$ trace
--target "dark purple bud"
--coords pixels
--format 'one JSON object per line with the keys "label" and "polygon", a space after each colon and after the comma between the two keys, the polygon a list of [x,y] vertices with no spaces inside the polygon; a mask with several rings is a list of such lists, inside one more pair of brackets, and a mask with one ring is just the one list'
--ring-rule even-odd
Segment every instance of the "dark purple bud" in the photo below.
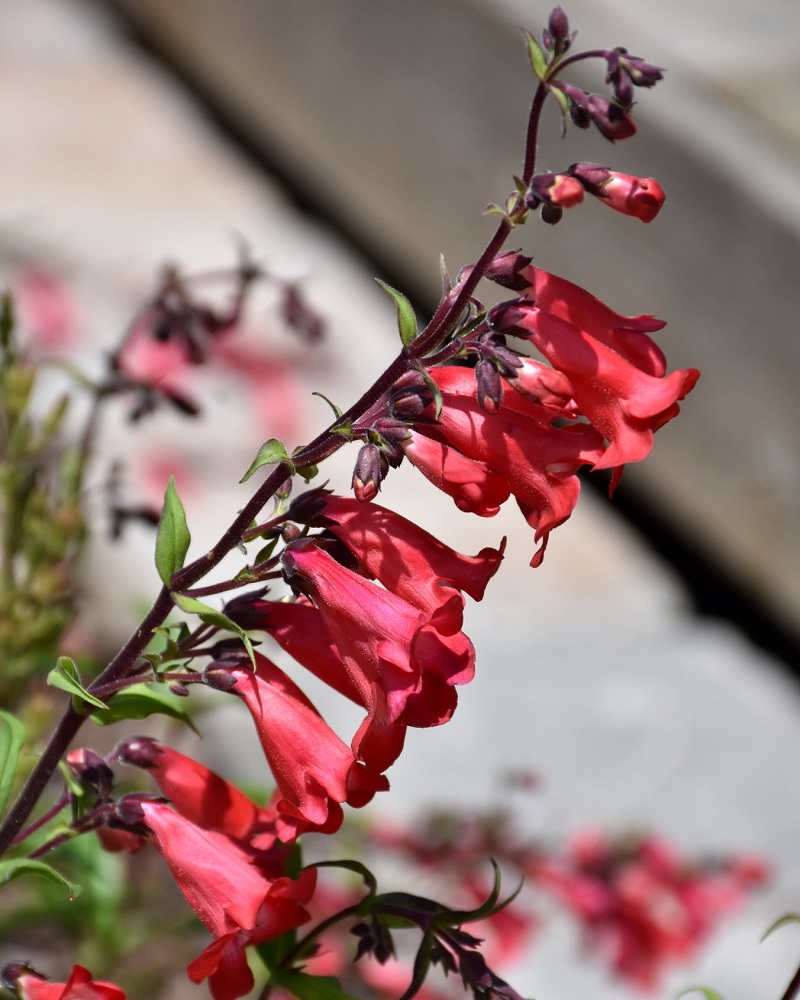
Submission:
{"label": "dark purple bud", "polygon": [[508,251],[496,256],[487,269],[485,274],[486,278],[514,291],[524,291],[531,287],[531,282],[521,273],[532,263],[532,258],[524,255],[519,251]]}
{"label": "dark purple bud", "polygon": [[570,165],[567,172],[577,179],[590,194],[598,195],[603,185],[611,175],[610,169],[600,164],[588,162],[577,162]]}
{"label": "dark purple bud", "polygon": [[382,481],[389,472],[389,464],[387,458],[374,443],[368,442],[363,445],[359,451],[352,476],[352,486],[356,499],[360,502],[368,502],[375,498],[380,490]]}
{"label": "dark purple bud", "polygon": [[28,976],[44,981],[47,977],[44,976],[26,962],[11,962],[2,967],[0,971],[0,984],[6,990],[19,996],[18,986],[20,981],[23,976]]}
{"label": "dark purple bud", "polygon": [[651,87],[663,78],[664,68],[649,63],[639,57],[628,55],[625,49],[620,49],[619,64],[620,68],[630,79],[634,86]]}
{"label": "dark purple bud", "polygon": [[325,497],[333,491],[320,487],[301,494],[293,499],[288,509],[288,515],[290,520],[309,526],[323,526],[329,523],[324,517],[320,521],[320,516],[324,514]]}
{"label": "dark purple bud", "polygon": [[173,694],[180,697],[189,697],[189,691],[185,684],[177,680],[172,680],[167,683],[167,689]]}
{"label": "dark purple bud", "polygon": [[569,24],[567,16],[561,7],[556,7],[552,11],[549,17],[547,29],[550,39],[552,39],[554,49],[560,54],[568,49],[572,40],[569,36]]}
{"label": "dark purple bud", "polygon": [[161,746],[155,739],[145,736],[138,736],[124,740],[118,744],[114,752],[114,756],[125,764],[142,768],[149,769],[157,766],[158,758],[163,752]]}
{"label": "dark purple bud", "polygon": [[[527,317],[531,308],[531,304],[520,301],[503,303],[499,304],[491,309],[487,317],[490,326],[497,331],[515,334],[516,330]],[[523,335],[527,334],[523,330]]]}
{"label": "dark purple bud", "polygon": [[137,793],[124,796],[118,800],[115,806],[114,812],[117,819],[126,826],[132,826],[143,822],[144,818],[144,812],[141,806]]}
{"label": "dark purple bud", "polygon": [[113,771],[102,757],[93,750],[85,748],[80,748],[71,751],[67,754],[65,760],[72,774],[83,785],[93,788],[96,792],[99,800],[104,800],[108,798],[112,791],[114,779]]}
{"label": "dark purple bud", "polygon": [[563,207],[547,204],[543,204],[541,214],[542,221],[550,225],[557,224],[561,219],[563,215]]}
{"label": "dark purple bud", "polygon": [[[203,675],[204,683],[213,690],[225,692],[232,690],[237,681],[228,670],[219,665],[212,664],[204,670]],[[235,663],[235,666],[240,667],[244,665],[244,661]]]}
{"label": "dark purple bud", "polygon": [[478,402],[487,413],[496,413],[502,403],[503,395],[503,386],[501,377],[494,363],[487,359],[482,359],[476,366],[475,370]]}
{"label": "dark purple bud", "polygon": [[617,104],[613,103],[598,95],[588,94],[587,109],[592,121],[604,137],[613,142],[634,136],[637,126],[624,109]]}
{"label": "dark purple bud", "polygon": [[406,384],[400,384],[393,387],[388,397],[389,411],[396,420],[408,423],[412,423],[419,419],[433,400],[431,391],[421,378],[418,373],[413,372],[408,374],[414,377],[410,380],[406,379]]}

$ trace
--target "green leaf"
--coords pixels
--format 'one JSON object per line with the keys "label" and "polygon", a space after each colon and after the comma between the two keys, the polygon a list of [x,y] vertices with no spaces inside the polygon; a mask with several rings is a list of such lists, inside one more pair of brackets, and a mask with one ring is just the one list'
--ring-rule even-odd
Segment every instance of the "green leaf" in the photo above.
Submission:
{"label": "green leaf", "polygon": [[396,306],[398,327],[402,343],[406,348],[414,341],[417,335],[417,325],[414,311],[410,302],[403,294],[382,281],[376,278],[376,282],[382,290],[391,297]]}
{"label": "green leaf", "polygon": [[9,796],[14,780],[18,758],[25,739],[25,727],[16,717],[7,712],[0,710],[0,815],[2,814]]}
{"label": "green leaf", "polygon": [[376,895],[378,886],[377,881],[373,873],[363,863],[353,860],[334,860],[330,861],[315,862],[307,867],[323,868],[328,867],[339,868],[351,871],[357,874],[363,879],[368,891],[369,897],[373,897]]}
{"label": "green leaf", "polygon": [[[104,702],[91,695],[82,684],[76,664],[69,657],[63,656],[58,658],[56,667],[48,673],[47,681],[49,685],[72,694],[74,698],[96,708],[106,710],[107,706]],[[76,704],[76,709],[80,710]]]}
{"label": "green leaf", "polygon": [[273,972],[269,983],[282,987],[300,1000],[357,1000],[353,996],[345,992],[337,979],[331,976],[314,976],[306,973],[294,971],[280,972]]}
{"label": "green leaf", "polygon": [[239,482],[244,483],[261,467],[268,464],[285,464],[292,475],[295,471],[293,463],[283,443],[275,438],[271,438],[262,445],[255,459]]}
{"label": "green leaf", "polygon": [[762,942],[766,940],[773,932],[782,927],[792,923],[800,923],[800,914],[792,912],[790,912],[777,919],[764,933],[761,939]]}
{"label": "green leaf", "polygon": [[536,39],[527,29],[523,29],[526,40],[529,60],[532,68],[537,77],[543,81],[546,79],[548,64],[547,58],[543,50]]}
{"label": "green leaf", "polygon": [[164,584],[169,587],[173,574],[182,568],[190,542],[190,535],[187,525],[184,508],[175,488],[174,476],[171,476],[165,491],[164,500],[156,538],[155,561],[159,576]]}
{"label": "green leaf", "polygon": [[554,97],[558,104],[563,118],[562,133],[562,138],[565,135],[571,120],[570,115],[570,107],[569,100],[564,92],[559,87],[551,86],[549,89],[550,94]]}
{"label": "green leaf", "polygon": [[212,625],[224,630],[234,632],[241,640],[255,669],[255,662],[252,642],[246,632],[238,625],[223,613],[196,599],[180,593],[173,592],[171,596],[175,604],[183,611],[188,614],[196,614],[206,624]]}
{"label": "green leaf", "polygon": [[183,723],[200,735],[189,715],[181,706],[181,699],[160,688],[143,683],[130,686],[116,693],[105,707],[107,711],[100,714],[92,712],[90,716],[93,722],[101,726],[111,725],[124,719],[142,720],[155,714],[168,716]]}
{"label": "green leaf", "polygon": [[40,877],[63,886],[68,890],[71,900],[79,895],[82,890],[81,886],[70,881],[49,865],[41,861],[22,858],[12,860],[0,861],[0,883],[6,883],[20,876],[29,875]]}
{"label": "green leaf", "polygon": [[675,1000],[681,1000],[681,998],[693,993],[700,993],[708,1000],[723,1000],[722,996],[717,992],[707,987],[701,986],[690,986],[676,995]]}

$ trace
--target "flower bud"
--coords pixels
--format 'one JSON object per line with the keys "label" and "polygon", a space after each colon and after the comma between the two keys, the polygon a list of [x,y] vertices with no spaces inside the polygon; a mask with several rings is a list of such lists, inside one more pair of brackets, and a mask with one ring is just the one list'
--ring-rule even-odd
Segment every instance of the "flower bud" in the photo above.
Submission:
{"label": "flower bud", "polygon": [[578,180],[568,174],[547,172],[534,176],[525,197],[525,201],[529,208],[535,208],[541,203],[567,208],[575,206],[583,200],[584,194],[584,188]]}
{"label": "flower bud", "polygon": [[498,371],[494,364],[489,359],[482,359],[476,366],[475,373],[476,377],[477,397],[479,403],[484,410],[489,413],[496,413],[502,403],[503,395],[503,389],[502,380]]}
{"label": "flower bud", "polygon": [[375,443],[369,442],[363,445],[358,454],[353,473],[352,485],[356,499],[362,502],[368,502],[375,498],[379,492],[382,481],[388,473],[389,463]]}
{"label": "flower bud", "polygon": [[651,221],[658,213],[665,200],[665,193],[659,182],[652,178],[642,178],[613,171],[594,163],[575,163],[569,168],[570,172],[585,188],[588,192],[601,200],[616,211],[638,218],[645,223]]}
{"label": "flower bud", "polygon": [[569,23],[567,15],[560,6],[553,9],[549,17],[548,24],[548,31],[550,39],[552,39],[554,49],[559,53],[565,52],[569,47],[572,40],[569,36]]}
{"label": "flower bud", "polygon": [[486,278],[514,291],[523,291],[530,287],[530,281],[520,274],[532,263],[532,258],[523,254],[519,251],[509,251],[497,255],[490,264],[485,273]]}
{"label": "flower bud", "polygon": [[124,763],[146,769],[157,767],[158,758],[164,751],[155,739],[145,736],[139,736],[127,739],[119,743],[115,751],[115,756]]}
{"label": "flower bud", "polygon": [[96,792],[99,800],[105,800],[112,792],[114,775],[104,758],[89,748],[79,748],[69,752],[65,759],[70,771],[81,784],[93,788]]}
{"label": "flower bud", "polygon": [[603,136],[613,142],[633,136],[637,130],[634,122],[622,107],[598,95],[589,93],[568,84],[561,84],[561,89],[570,99],[570,114],[574,124],[585,129],[590,123],[594,123]]}

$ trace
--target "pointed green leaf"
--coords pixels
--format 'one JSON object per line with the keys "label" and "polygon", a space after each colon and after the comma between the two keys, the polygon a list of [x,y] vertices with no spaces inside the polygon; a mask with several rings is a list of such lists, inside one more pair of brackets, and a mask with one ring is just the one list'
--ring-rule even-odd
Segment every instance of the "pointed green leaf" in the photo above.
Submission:
{"label": "pointed green leaf", "polygon": [[160,577],[165,586],[169,587],[173,574],[182,568],[190,542],[190,535],[187,525],[184,507],[177,493],[173,476],[171,476],[165,491],[164,500],[156,538],[155,563]]}
{"label": "pointed green leaf", "polygon": [[294,465],[284,444],[275,437],[265,442],[261,447],[255,459],[239,482],[244,483],[262,466],[270,464],[283,464],[287,466],[290,473],[294,473]]}
{"label": "pointed green leaf", "polygon": [[155,714],[168,716],[185,724],[195,732],[198,732],[188,713],[183,709],[180,698],[163,689],[163,685],[159,687],[142,683],[130,686],[116,693],[105,707],[107,711],[100,713],[92,712],[90,716],[93,722],[101,726],[110,725],[124,719],[144,719]]}
{"label": "pointed green leaf", "polygon": [[20,751],[23,745],[25,737],[25,727],[16,717],[5,711],[0,711],[0,815],[2,815],[11,790],[16,772],[16,767]]}
{"label": "pointed green leaf", "polygon": [[329,405],[333,411],[337,419],[341,417],[344,412],[324,394],[318,391],[313,391],[312,395],[319,397]]}
{"label": "pointed green leaf", "polygon": [[766,940],[773,932],[782,927],[792,923],[800,923],[800,914],[792,912],[790,912],[777,919],[764,933],[761,939],[762,942]]}
{"label": "pointed green leaf", "polygon": [[397,313],[398,328],[403,345],[407,347],[413,342],[417,335],[417,326],[415,314],[411,303],[404,295],[381,280],[376,278],[375,280],[379,287],[391,297],[395,304]]}
{"label": "pointed green leaf", "polygon": [[91,695],[82,684],[77,666],[70,658],[63,656],[58,658],[56,667],[48,673],[47,681],[49,685],[70,693],[78,700],[99,709],[106,710],[107,706],[104,702]]}
{"label": "pointed green leaf", "polygon": [[234,632],[241,640],[255,669],[255,663],[253,647],[250,638],[244,630],[223,613],[196,599],[180,593],[172,593],[172,599],[179,608],[186,613],[198,615],[203,622],[224,630]]}
{"label": "pointed green leaf", "polygon": [[71,882],[49,865],[37,860],[21,858],[12,860],[0,861],[0,884],[8,882],[20,876],[29,875],[40,877],[61,885],[65,887],[69,893],[71,900],[79,895],[82,889],[80,885]]}
{"label": "pointed green leaf", "polygon": [[707,987],[699,986],[691,986],[676,995],[675,1000],[681,1000],[681,998],[693,993],[700,993],[708,1000],[723,1000],[722,996],[717,992]]}
{"label": "pointed green leaf", "polygon": [[523,29],[526,40],[529,60],[532,68],[537,77],[541,80],[545,80],[547,73],[548,63],[546,55],[536,39],[528,30]]}
{"label": "pointed green leaf", "polygon": [[337,979],[331,976],[315,976],[307,973],[294,971],[275,971],[271,977],[269,983],[282,987],[299,1000],[357,1000],[352,995],[345,992]]}

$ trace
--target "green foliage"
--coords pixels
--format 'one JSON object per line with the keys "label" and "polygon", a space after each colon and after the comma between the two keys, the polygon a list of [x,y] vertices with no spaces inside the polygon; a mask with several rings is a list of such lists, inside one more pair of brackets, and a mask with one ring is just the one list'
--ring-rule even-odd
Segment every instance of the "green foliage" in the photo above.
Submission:
{"label": "green foliage", "polygon": [[130,686],[116,693],[104,707],[106,711],[90,713],[91,720],[101,726],[111,725],[123,720],[140,720],[155,715],[163,715],[181,722],[197,733],[198,731],[189,715],[182,706],[182,699],[164,690],[163,685],[156,686],[143,683]]}
{"label": "green foliage", "polygon": [[547,78],[548,60],[546,55],[537,40],[532,33],[523,28],[526,41],[529,61],[532,68],[536,76],[543,81]]}
{"label": "green foliage", "polygon": [[73,703],[76,710],[85,714],[88,706],[103,710],[107,709],[106,704],[102,701],[89,693],[82,683],[76,664],[69,657],[63,656],[58,658],[56,667],[48,674],[47,683],[51,686],[67,692],[73,695]]}
{"label": "green foliage", "polygon": [[69,880],[51,866],[41,861],[24,858],[0,861],[0,885],[11,881],[22,876],[33,876],[45,879],[67,889],[70,900],[74,900],[82,891],[82,886]]}
{"label": "green foliage", "polygon": [[345,992],[337,979],[331,976],[316,976],[306,973],[292,970],[273,973],[270,980],[271,985],[281,987],[300,1000],[358,1000],[351,995]]}
{"label": "green foliage", "polygon": [[401,340],[404,346],[408,347],[417,337],[417,323],[413,308],[406,296],[379,279],[375,278],[376,283],[394,301],[396,308],[398,328]]}
{"label": "green foliage", "polygon": [[296,470],[285,446],[279,439],[271,438],[261,446],[256,457],[239,482],[244,484],[259,468],[269,464],[282,464],[286,466],[289,474],[293,474]]}
{"label": "green foliage", "polygon": [[169,587],[173,574],[183,567],[191,538],[186,519],[185,510],[175,488],[174,476],[171,476],[167,485],[156,537],[155,562],[158,573],[165,586]]}
{"label": "green foliage", "polygon": [[206,624],[212,625],[218,628],[235,633],[241,640],[255,668],[255,663],[252,642],[247,634],[242,628],[221,612],[188,595],[173,593],[172,598],[176,605],[187,614],[196,614]]}
{"label": "green foliage", "polygon": [[9,713],[0,710],[0,816],[2,814],[11,791],[16,773],[18,757],[25,740],[25,727],[17,718]]}

